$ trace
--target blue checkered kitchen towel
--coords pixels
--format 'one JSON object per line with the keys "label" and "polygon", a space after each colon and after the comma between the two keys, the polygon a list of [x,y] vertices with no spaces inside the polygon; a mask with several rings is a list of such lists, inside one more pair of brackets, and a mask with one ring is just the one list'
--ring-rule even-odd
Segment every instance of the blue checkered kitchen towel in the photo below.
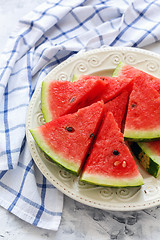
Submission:
{"label": "blue checkered kitchen towel", "polygon": [[160,2],[155,0],[104,0],[48,0],[19,21],[19,24],[9,39],[6,47],[0,57],[0,171],[0,205],[24,220],[36,226],[48,229],[57,230],[60,222],[63,204],[63,196],[55,187],[51,185],[39,171],[35,165],[27,147],[25,132],[25,121],[27,108],[37,83],[41,81],[51,69],[72,55],[83,49],[87,50],[94,48],[98,48],[103,45],[112,46],[129,46],[140,47],[160,40]]}

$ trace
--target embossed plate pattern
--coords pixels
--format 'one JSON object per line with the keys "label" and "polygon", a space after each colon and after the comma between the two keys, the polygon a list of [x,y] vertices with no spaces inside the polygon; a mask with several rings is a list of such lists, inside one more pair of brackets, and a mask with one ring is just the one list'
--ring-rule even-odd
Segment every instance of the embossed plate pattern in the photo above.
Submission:
{"label": "embossed plate pattern", "polygon": [[[90,206],[100,208],[100,209],[121,211],[138,210],[160,205],[160,178],[156,179],[145,172],[137,162],[138,167],[144,179],[144,184],[142,187],[124,188],[115,188],[95,186],[89,185],[90,184],[79,183],[78,178],[64,170],[49,160],[36,144],[31,135],[29,130],[44,123],[43,115],[41,111],[40,94],[40,87],[36,89],[29,106],[26,123],[26,132],[29,149],[36,164],[45,177],[58,189],[65,194],[73,199]],[[55,68],[47,75],[45,79],[52,80],[50,79],[65,80],[71,81],[73,74],[78,75],[90,74],[97,75],[111,75],[117,64],[121,61],[145,71],[157,77],[160,76],[160,56],[148,51],[134,48],[108,47],[104,47],[86,52],[80,53],[75,56],[68,59]]]}

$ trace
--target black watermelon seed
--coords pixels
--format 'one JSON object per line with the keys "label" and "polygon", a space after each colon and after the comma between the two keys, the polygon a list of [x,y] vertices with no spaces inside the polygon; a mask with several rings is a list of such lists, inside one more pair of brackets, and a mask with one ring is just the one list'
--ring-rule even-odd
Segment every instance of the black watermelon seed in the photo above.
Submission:
{"label": "black watermelon seed", "polygon": [[116,150],[114,150],[113,153],[115,155],[119,155],[120,153]]}
{"label": "black watermelon seed", "polygon": [[93,132],[90,136],[91,139],[93,136]]}
{"label": "black watermelon seed", "polygon": [[72,99],[71,97],[70,103],[74,102],[75,98],[74,96]]}
{"label": "black watermelon seed", "polygon": [[66,127],[65,129],[69,132],[73,132],[75,130],[71,127]]}
{"label": "black watermelon seed", "polygon": [[133,108],[137,106],[134,102],[132,105],[132,109]]}

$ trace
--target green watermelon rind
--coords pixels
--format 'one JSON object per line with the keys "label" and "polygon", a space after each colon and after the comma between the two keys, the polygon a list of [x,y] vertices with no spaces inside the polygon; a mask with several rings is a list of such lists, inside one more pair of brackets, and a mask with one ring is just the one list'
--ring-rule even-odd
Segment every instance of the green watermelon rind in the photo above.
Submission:
{"label": "green watermelon rind", "polygon": [[50,157],[51,159],[52,160],[61,167],[72,173],[77,176],[79,175],[80,168],[79,164],[74,163],[69,161],[55,152],[54,150],[49,147],[49,146],[45,141],[42,135],[37,128],[35,129],[31,129],[30,131],[35,141],[42,151]]}
{"label": "green watermelon rind", "polygon": [[48,97],[48,93],[50,82],[48,81],[44,81],[42,82],[41,93],[41,107],[43,116],[45,121],[48,122],[52,120],[52,117],[51,112],[49,108]]}
{"label": "green watermelon rind", "polygon": [[160,156],[159,156],[149,148],[145,142],[139,142],[137,143],[135,142],[131,144],[131,149],[134,154],[140,163],[144,168],[147,172],[156,178],[159,176],[160,170]]}
{"label": "green watermelon rind", "polygon": [[86,172],[85,173],[84,172],[80,178],[80,181],[83,182],[95,185],[111,187],[135,187],[140,186],[144,184],[142,176],[139,174],[140,175],[133,177],[135,178],[123,178],[116,176],[118,177],[109,177],[103,176],[99,174],[93,173],[95,174],[90,174]]}
{"label": "green watermelon rind", "polygon": [[154,140],[160,138],[160,128],[158,128],[151,130],[142,130],[128,129],[126,128],[123,135],[126,140],[131,141],[143,141]]}
{"label": "green watermelon rind", "polygon": [[120,62],[115,69],[112,75],[112,77],[118,77],[119,73],[120,75],[121,70],[126,64],[122,62]]}
{"label": "green watermelon rind", "polygon": [[72,79],[71,81],[74,82],[78,81],[80,76],[73,74]]}

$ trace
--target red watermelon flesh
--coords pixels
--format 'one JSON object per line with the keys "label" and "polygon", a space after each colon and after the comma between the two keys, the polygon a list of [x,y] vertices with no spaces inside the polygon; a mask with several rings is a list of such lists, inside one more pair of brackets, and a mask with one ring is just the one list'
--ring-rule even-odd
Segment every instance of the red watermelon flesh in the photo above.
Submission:
{"label": "red watermelon flesh", "polygon": [[111,100],[116,97],[122,92],[126,90],[126,91],[130,92],[132,88],[133,83],[133,79],[131,79],[124,77],[109,77],[89,76],[83,75],[85,76],[81,76],[80,79],[87,80],[87,82],[90,78],[93,79],[102,79],[106,85],[106,86],[100,97],[100,99],[104,101],[104,103],[105,103]]}
{"label": "red watermelon flesh", "polygon": [[53,120],[58,117],[66,114],[75,112],[80,108],[84,107],[93,103],[95,98],[96,98],[103,92],[106,85],[101,79],[90,79],[86,81],[82,79],[76,82],[64,81],[45,81],[42,83],[41,96],[41,106],[43,115],[46,122]]}
{"label": "red watermelon flesh", "polygon": [[80,180],[83,181],[98,185],[107,186],[121,187],[132,186],[138,186],[143,184],[143,179],[139,172],[133,157],[130,152],[124,141],[123,135],[120,130],[111,112],[108,112],[103,122],[92,149],[91,153],[88,158],[86,163],[85,163],[83,171]]}
{"label": "red watermelon flesh", "polygon": [[121,77],[125,78],[124,77],[128,78],[132,80],[133,79],[139,79],[140,82],[141,78],[143,79],[141,80],[146,79],[150,84],[150,86],[154,88],[160,93],[160,79],[153,76],[145,72],[133,67],[129,65],[123,64],[125,63],[120,63],[117,67],[114,73],[113,72],[113,76],[120,77],[121,79]]}
{"label": "red watermelon flesh", "polygon": [[74,173],[78,174],[82,166],[91,144],[94,136],[98,128],[104,113],[104,104],[102,100],[87,107],[78,110],[76,113],[65,115],[47,123],[43,125],[32,130],[31,131],[33,137],[41,149],[51,158],[57,163]]}
{"label": "red watermelon flesh", "polygon": [[105,103],[119,95],[122,92],[126,90],[126,91],[131,92],[133,84],[133,79],[131,79],[123,77],[101,77],[105,82],[107,85],[107,86],[102,94],[101,98]]}
{"label": "red watermelon flesh", "polygon": [[129,94],[128,91],[125,91],[123,92],[118,96],[112,100],[106,103],[105,106],[105,110],[106,114],[108,112],[112,112],[115,119],[117,123],[119,128],[122,129],[122,121],[125,115],[128,101]]}
{"label": "red watermelon flesh", "polygon": [[156,140],[158,141],[155,141],[151,142],[153,141],[149,142],[145,142],[145,144],[150,150],[151,148],[152,153],[153,152],[159,156],[160,156],[160,140]]}
{"label": "red watermelon flesh", "polygon": [[147,80],[139,81],[138,80],[134,83],[133,88],[133,90],[130,95],[125,126],[124,133],[124,137],[125,137],[132,140],[133,139],[137,141],[159,138],[160,136],[160,95],[155,89],[151,87]]}

